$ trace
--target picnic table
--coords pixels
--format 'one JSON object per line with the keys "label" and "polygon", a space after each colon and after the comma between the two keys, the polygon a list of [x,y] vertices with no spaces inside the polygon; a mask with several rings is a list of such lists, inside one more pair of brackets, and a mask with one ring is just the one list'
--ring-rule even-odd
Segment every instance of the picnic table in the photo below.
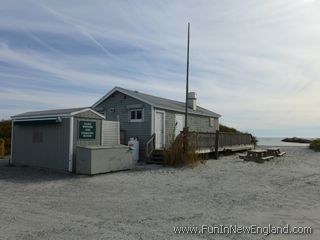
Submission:
{"label": "picnic table", "polygon": [[269,156],[280,157],[286,154],[285,152],[281,152],[279,148],[268,148],[267,151],[267,153]]}
{"label": "picnic table", "polygon": [[263,163],[265,161],[269,161],[269,160],[274,158],[273,156],[269,156],[267,150],[248,150],[247,155],[243,156],[240,156],[240,158],[244,159],[246,161],[254,161],[259,163]]}

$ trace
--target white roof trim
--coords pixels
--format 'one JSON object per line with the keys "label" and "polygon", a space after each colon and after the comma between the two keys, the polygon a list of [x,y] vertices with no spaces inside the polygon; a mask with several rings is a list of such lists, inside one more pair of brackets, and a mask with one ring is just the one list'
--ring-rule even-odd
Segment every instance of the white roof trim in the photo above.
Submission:
{"label": "white roof trim", "polygon": [[105,116],[97,112],[90,108],[87,108],[74,112],[71,113],[70,116],[73,116],[86,111],[90,111],[95,114],[99,116],[104,119],[105,119]]}
{"label": "white roof trim", "polygon": [[51,120],[58,120],[58,117],[51,117],[41,118],[37,118],[31,117],[33,118],[19,119],[14,119],[14,122],[34,121],[38,121]]}
{"label": "white roof trim", "polygon": [[124,91],[121,89],[117,87],[115,87],[99,100],[94,104],[93,103],[92,108],[94,108],[102,102],[108,98],[115,92],[117,91],[122,93],[131,97],[139,100],[152,106],[153,106],[155,105],[151,103],[129,93]]}
{"label": "white roof trim", "polygon": [[22,117],[16,116],[18,117],[11,117],[12,120],[21,120],[36,119],[40,119],[53,118],[60,117],[69,118],[75,115],[86,111],[90,111],[95,114],[99,116],[104,119],[106,117],[90,108],[86,108],[81,110],[73,112],[72,112],[69,114],[63,114],[39,115],[21,116]]}
{"label": "white roof trim", "polygon": [[52,118],[63,117],[67,118],[71,116],[68,114],[57,114],[55,115],[37,115],[27,116],[15,117],[11,117],[12,120],[20,120],[37,119],[43,119]]}

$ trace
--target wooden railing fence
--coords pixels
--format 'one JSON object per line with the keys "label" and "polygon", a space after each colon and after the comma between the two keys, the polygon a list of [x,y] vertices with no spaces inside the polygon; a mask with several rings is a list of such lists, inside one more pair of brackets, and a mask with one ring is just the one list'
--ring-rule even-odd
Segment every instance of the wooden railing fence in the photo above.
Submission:
{"label": "wooden railing fence", "polygon": [[[249,145],[253,144],[253,142],[252,135],[247,133],[233,133],[221,132],[217,134],[219,134],[218,147],[222,148],[224,147],[228,147],[245,145]],[[199,149],[204,148],[214,148],[215,146],[216,137],[216,133],[200,132],[189,132],[188,135],[188,142],[193,146],[194,146]]]}
{"label": "wooden railing fence", "polygon": [[155,149],[155,132],[148,140],[146,144],[146,148],[145,152],[146,154],[146,158],[148,159],[150,158],[152,154]]}
{"label": "wooden railing fence", "polygon": [[[200,132],[188,132],[188,142],[189,146],[192,146],[197,149],[209,149],[217,154],[218,154],[218,149],[230,147],[234,147],[246,145],[253,145],[253,138],[251,134],[247,133],[232,133],[222,132],[218,133]],[[146,144],[146,158],[149,160],[155,148],[155,134],[153,134],[148,140]],[[183,138],[183,131],[176,137],[179,138]],[[215,144],[218,139],[218,145]]]}

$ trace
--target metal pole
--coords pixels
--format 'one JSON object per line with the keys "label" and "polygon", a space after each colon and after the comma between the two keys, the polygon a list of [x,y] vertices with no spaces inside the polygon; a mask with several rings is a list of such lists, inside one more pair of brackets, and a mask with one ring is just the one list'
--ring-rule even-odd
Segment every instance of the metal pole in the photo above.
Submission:
{"label": "metal pole", "polygon": [[190,23],[188,23],[188,32],[187,49],[187,64],[186,81],[186,94],[185,111],[185,128],[187,131],[188,125],[188,100],[189,84],[189,52],[190,36]]}
{"label": "metal pole", "polygon": [[8,163],[9,166],[12,166],[13,164],[13,142],[14,138],[13,140],[14,136],[14,121],[15,120],[11,119],[11,142],[10,153],[10,157]]}
{"label": "metal pole", "polygon": [[183,139],[183,159],[186,157],[188,149],[188,101],[189,83],[189,53],[190,35],[190,23],[188,23],[188,31],[187,50],[187,63],[186,82],[186,92],[185,111],[185,125],[183,131],[184,132]]}

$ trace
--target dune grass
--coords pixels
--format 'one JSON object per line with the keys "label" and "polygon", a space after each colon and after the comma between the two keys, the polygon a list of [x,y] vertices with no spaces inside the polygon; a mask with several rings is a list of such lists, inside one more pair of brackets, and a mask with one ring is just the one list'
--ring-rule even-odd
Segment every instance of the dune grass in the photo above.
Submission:
{"label": "dune grass", "polygon": [[203,163],[205,162],[205,158],[201,155],[196,153],[196,143],[193,143],[189,141],[187,141],[186,151],[185,152],[184,145],[185,143],[183,135],[179,135],[176,139],[172,138],[171,144],[169,146],[166,150],[165,159],[165,161],[166,165],[173,166],[179,166],[190,165],[188,166],[196,165],[199,163]]}
{"label": "dune grass", "polygon": [[9,120],[2,120],[4,121],[0,121],[0,139],[2,139],[4,140],[5,150],[5,154],[9,154],[10,153],[11,145],[11,121]]}

